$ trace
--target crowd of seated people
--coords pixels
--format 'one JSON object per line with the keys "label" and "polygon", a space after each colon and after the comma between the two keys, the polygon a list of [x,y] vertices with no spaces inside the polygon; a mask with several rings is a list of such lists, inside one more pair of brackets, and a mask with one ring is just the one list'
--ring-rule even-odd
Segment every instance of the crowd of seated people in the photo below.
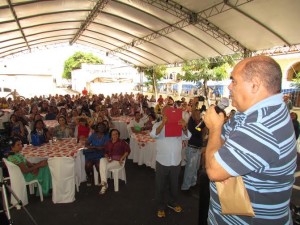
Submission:
{"label": "crowd of seated people", "polygon": [[[149,101],[148,97],[140,94],[127,93],[123,94],[114,94],[105,97],[103,94],[87,96],[75,95],[60,95],[50,96],[46,98],[40,97],[29,98],[24,100],[18,99],[1,99],[1,107],[12,109],[14,113],[12,114],[10,122],[11,126],[10,136],[16,136],[20,138],[23,144],[27,144],[38,137],[39,139],[38,144],[46,143],[54,137],[58,138],[77,138],[78,142],[85,143],[86,153],[86,164],[85,168],[88,176],[88,185],[92,184],[93,172],[93,165],[99,171],[99,161],[105,154],[103,147],[110,138],[109,135],[110,130],[114,129],[113,120],[121,116],[127,116],[132,117],[128,127],[129,133],[137,133],[145,131],[151,131],[152,127],[156,120],[160,118],[161,109],[166,105],[171,105],[182,108],[184,117],[187,121],[191,113],[191,104],[183,100],[175,102],[171,96],[164,99],[161,95],[156,103],[153,95]],[[59,124],[51,129],[46,127],[44,123],[47,120],[56,120]]]}
{"label": "crowd of seated people", "polygon": [[[141,126],[139,130],[147,123],[147,129],[151,130],[151,125],[156,118],[153,111],[149,109],[147,103],[149,101],[146,96],[130,94],[114,94],[110,96],[98,95],[87,96],[73,95],[58,95],[46,97],[38,97],[23,99],[2,98],[0,107],[3,109],[11,109],[13,113],[10,118],[8,134],[11,138],[16,137],[20,139],[23,145],[26,144],[41,145],[48,142],[55,137],[58,139],[63,138],[77,138],[78,142],[84,143],[86,150],[86,172],[88,176],[88,185],[92,184],[93,173],[93,165],[99,170],[99,161],[104,155],[104,151],[103,146],[110,138],[108,134],[113,127],[112,119],[119,116],[132,116],[132,121],[141,120]],[[44,122],[48,120],[56,120],[59,124],[53,128],[46,127]],[[97,150],[92,155],[91,150]]]}
{"label": "crowd of seated people", "polygon": [[[159,117],[162,107],[166,104],[174,104],[172,97],[164,99],[161,95],[157,102],[153,105],[155,99],[153,95],[149,100],[147,95],[127,93],[123,94],[114,94],[105,97],[103,94],[87,96],[73,95],[60,95],[50,96],[46,98],[42,97],[43,96],[23,99],[18,98],[13,100],[10,98],[6,99],[2,97],[0,107],[4,108],[12,109],[14,113],[10,122],[11,128],[11,135],[16,135],[20,137],[23,143],[28,143],[28,133],[34,129],[34,125],[37,120],[57,120],[59,124],[51,133],[52,136],[57,136],[58,138],[73,137],[76,135],[76,127],[79,123],[79,118],[85,117],[92,132],[95,125],[106,120],[110,129],[113,128],[112,121],[114,117],[129,116],[133,117],[133,123],[138,121],[140,128],[147,124],[147,129],[149,130],[154,121]],[[189,111],[187,103],[181,102],[183,103],[176,106],[179,107],[185,103],[184,111]],[[142,129],[137,128],[134,132]]]}

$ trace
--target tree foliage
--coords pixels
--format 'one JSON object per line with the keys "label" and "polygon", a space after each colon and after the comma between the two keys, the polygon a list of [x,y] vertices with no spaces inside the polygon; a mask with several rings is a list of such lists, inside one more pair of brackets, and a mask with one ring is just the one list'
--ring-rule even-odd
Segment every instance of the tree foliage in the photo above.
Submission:
{"label": "tree foliage", "polygon": [[62,77],[67,79],[71,79],[71,72],[76,69],[80,69],[82,63],[97,64],[103,64],[103,60],[99,58],[91,53],[89,53],[79,52],[81,51],[77,52],[66,60],[64,64],[64,70],[62,76]]}
{"label": "tree foliage", "polygon": [[144,73],[145,75],[148,80],[148,84],[151,84],[153,87],[155,95],[156,95],[157,91],[157,82],[163,78],[166,72],[166,66],[164,65],[158,65],[153,67],[147,68],[144,71]]}
{"label": "tree foliage", "polygon": [[219,58],[215,58],[212,62],[206,59],[198,59],[189,61],[185,61],[182,67],[182,71],[185,73],[181,76],[179,76],[179,79],[196,82],[202,81],[203,83],[203,91],[206,98],[207,98],[208,91],[207,86],[207,81],[212,80],[219,80],[217,81],[223,80],[229,77],[228,70],[230,68],[236,63],[236,59],[240,58],[240,55],[236,55],[232,56],[224,56]]}
{"label": "tree foliage", "polygon": [[296,73],[296,74],[294,79],[292,79],[293,83],[290,85],[292,86],[300,89],[300,72]]}

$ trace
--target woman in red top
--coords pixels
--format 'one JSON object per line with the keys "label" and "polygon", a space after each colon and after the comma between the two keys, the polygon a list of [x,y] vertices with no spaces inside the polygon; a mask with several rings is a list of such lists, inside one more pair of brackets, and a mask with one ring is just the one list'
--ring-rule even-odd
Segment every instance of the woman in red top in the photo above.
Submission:
{"label": "woman in red top", "polygon": [[90,128],[88,122],[86,118],[81,117],[78,122],[79,122],[78,126],[77,127],[78,132],[77,137],[78,143],[80,138],[80,137],[84,137],[86,138],[88,137],[90,132]]}
{"label": "woman in red top", "polygon": [[108,187],[107,182],[107,170],[110,169],[121,167],[123,163],[125,163],[126,158],[129,154],[130,152],[130,148],[128,144],[123,140],[119,139],[120,135],[120,132],[116,129],[112,129],[110,132],[111,141],[110,139],[105,145],[105,157],[101,158],[99,167],[101,180],[101,185],[102,187],[99,193],[100,194],[105,194],[106,191]]}

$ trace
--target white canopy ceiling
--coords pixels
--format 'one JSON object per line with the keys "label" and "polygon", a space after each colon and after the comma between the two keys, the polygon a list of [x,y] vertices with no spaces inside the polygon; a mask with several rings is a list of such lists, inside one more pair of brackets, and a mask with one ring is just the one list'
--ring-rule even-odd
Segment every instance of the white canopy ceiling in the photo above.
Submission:
{"label": "white canopy ceiling", "polygon": [[136,66],[146,67],[158,64],[170,64],[198,58],[214,57],[224,55],[228,55],[238,52],[248,53],[280,46],[286,46],[290,49],[300,43],[300,0],[165,0],[101,0],[97,1],[79,0],[0,0],[0,58],[23,52],[29,52],[46,45],[66,43],[83,45],[95,48],[109,55],[114,55]]}

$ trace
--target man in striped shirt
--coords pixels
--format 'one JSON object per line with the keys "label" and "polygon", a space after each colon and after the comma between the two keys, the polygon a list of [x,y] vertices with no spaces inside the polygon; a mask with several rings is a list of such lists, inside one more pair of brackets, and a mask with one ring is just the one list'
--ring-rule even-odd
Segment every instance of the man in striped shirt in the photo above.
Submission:
{"label": "man in striped shirt", "polygon": [[[280,67],[272,58],[265,56],[256,56],[247,58],[238,63],[232,72],[231,77],[232,81],[229,87],[231,93],[232,105],[239,111],[223,127],[224,117],[223,113],[217,114],[214,107],[210,107],[204,117],[204,121],[209,130],[210,135],[206,151],[206,165],[207,173],[211,181],[210,187],[211,197],[208,224],[249,224],[254,225],[261,224],[265,225],[269,224],[276,225],[292,224],[289,206],[296,165],[296,142],[292,124],[287,107],[283,101],[281,90],[281,83],[282,75]],[[220,203],[216,188],[215,181],[226,181],[229,177],[242,176],[255,214],[255,217],[232,215],[222,215]]]}

